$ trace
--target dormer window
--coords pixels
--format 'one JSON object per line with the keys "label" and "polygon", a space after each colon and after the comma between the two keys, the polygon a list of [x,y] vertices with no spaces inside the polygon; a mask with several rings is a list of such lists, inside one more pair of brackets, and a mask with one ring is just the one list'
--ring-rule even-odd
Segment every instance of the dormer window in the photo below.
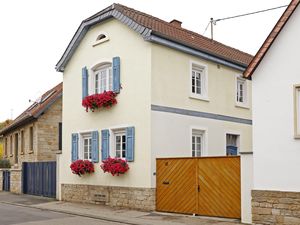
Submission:
{"label": "dormer window", "polygon": [[104,33],[100,33],[97,37],[94,44],[93,43],[93,47],[94,47],[100,44],[109,40],[108,36],[106,36],[108,35]]}

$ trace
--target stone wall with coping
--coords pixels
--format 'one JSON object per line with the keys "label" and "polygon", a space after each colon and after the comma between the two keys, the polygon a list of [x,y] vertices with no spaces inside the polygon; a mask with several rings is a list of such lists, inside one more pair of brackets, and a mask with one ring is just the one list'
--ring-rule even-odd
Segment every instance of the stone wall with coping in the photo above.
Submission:
{"label": "stone wall with coping", "polygon": [[150,211],[155,210],[155,188],[142,188],[122,187],[90,185],[70,184],[61,184],[61,190],[62,200],[65,201],[78,202],[98,204],[102,204],[107,205],[113,207],[120,207]]}
{"label": "stone wall with coping", "polygon": [[253,224],[258,225],[279,225],[283,224],[288,225],[300,225],[300,192],[290,192],[270,191],[256,190],[252,190],[252,218]]}
{"label": "stone wall with coping", "polygon": [[11,169],[10,172],[11,170],[10,179],[10,192],[18,194],[21,194],[22,192],[22,170],[20,169]]}

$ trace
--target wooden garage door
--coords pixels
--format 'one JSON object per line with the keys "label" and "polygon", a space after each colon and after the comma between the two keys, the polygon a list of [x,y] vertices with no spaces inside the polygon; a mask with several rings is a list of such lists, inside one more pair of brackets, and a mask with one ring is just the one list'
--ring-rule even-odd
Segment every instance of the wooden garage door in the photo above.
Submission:
{"label": "wooden garage door", "polygon": [[240,157],[206,157],[204,158],[183,158],[161,159],[157,159],[157,203],[156,207],[158,211],[189,213],[193,213],[201,215],[235,218],[240,218],[241,210],[240,185]]}

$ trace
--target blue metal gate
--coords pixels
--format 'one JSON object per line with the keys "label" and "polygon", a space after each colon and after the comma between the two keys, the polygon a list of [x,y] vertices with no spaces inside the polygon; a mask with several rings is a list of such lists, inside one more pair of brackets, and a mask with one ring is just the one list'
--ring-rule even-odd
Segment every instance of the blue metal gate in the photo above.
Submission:
{"label": "blue metal gate", "polygon": [[6,170],[4,171],[3,172],[3,191],[10,191],[10,171]]}
{"label": "blue metal gate", "polygon": [[36,195],[54,198],[56,197],[56,162],[24,162],[23,165],[23,193],[26,194]]}

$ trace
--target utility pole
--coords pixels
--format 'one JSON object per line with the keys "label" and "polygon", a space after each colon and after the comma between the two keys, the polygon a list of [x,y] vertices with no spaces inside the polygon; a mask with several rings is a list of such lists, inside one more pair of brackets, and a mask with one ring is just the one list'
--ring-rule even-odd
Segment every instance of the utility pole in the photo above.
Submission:
{"label": "utility pole", "polygon": [[211,40],[213,40],[213,27],[214,23],[213,25],[214,21],[213,18],[210,18],[211,32]]}

